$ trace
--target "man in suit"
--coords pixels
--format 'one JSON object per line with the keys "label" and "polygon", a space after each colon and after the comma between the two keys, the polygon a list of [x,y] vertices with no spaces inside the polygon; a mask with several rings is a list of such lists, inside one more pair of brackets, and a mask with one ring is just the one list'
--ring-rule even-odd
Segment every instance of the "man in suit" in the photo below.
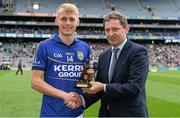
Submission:
{"label": "man in suit", "polygon": [[98,65],[98,70],[97,74],[96,81],[90,88],[83,89],[85,93],[89,93],[83,96],[85,101],[85,106],[87,108],[101,98],[101,105],[99,111],[99,117],[148,117],[148,114],[146,104],[146,100],[145,85],[148,73],[149,65],[148,56],[146,48],[138,44],[131,42],[129,39],[128,41],[126,36],[129,30],[129,28],[126,17],[120,13],[116,11],[112,11],[106,16],[105,16],[103,24],[105,29],[105,33],[108,41],[111,47],[101,54],[99,58]]}

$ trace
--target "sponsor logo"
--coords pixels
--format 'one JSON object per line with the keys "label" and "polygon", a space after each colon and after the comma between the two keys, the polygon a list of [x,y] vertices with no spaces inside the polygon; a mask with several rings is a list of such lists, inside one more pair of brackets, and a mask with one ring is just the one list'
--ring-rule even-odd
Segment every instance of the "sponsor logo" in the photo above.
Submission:
{"label": "sponsor logo", "polygon": [[70,78],[68,77],[72,78],[77,77],[81,77],[82,73],[83,72],[59,72],[58,75],[60,78]]}
{"label": "sponsor logo", "polygon": [[54,69],[55,73],[56,71],[60,72],[58,74],[58,76],[62,78],[67,77],[73,78],[74,77],[81,77],[82,73],[82,70],[83,66],[81,65],[54,65]]}
{"label": "sponsor logo", "polygon": [[54,65],[54,71],[82,71],[82,65]]}

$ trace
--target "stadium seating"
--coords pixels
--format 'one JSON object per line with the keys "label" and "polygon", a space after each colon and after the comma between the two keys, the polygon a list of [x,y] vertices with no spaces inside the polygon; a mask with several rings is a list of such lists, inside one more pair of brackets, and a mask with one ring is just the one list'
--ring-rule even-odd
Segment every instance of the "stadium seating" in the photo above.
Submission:
{"label": "stadium seating", "polygon": [[[112,10],[112,8],[120,11],[128,16],[155,16],[168,17],[166,16],[173,17],[179,17],[180,5],[180,1],[178,0],[163,0],[163,3],[162,0],[83,0],[85,1],[79,0],[50,0],[52,1],[44,0],[16,0],[16,12],[29,12],[48,13],[55,13],[56,9],[60,3],[69,2],[77,5],[80,10],[80,14],[83,15],[94,15],[103,16],[108,12]],[[33,3],[38,3],[39,5],[39,9],[37,10],[33,9]],[[152,13],[148,13],[152,11]],[[151,11],[147,11],[150,10],[152,10]]]}

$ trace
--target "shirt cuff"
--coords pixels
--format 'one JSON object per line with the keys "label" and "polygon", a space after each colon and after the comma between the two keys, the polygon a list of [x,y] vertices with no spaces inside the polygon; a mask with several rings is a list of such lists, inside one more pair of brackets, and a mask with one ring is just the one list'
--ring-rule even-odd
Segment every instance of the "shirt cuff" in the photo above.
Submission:
{"label": "shirt cuff", "polygon": [[104,92],[106,92],[106,84],[104,84]]}
{"label": "shirt cuff", "polygon": [[82,104],[82,105],[85,109],[86,106],[84,98],[81,94],[80,96]]}

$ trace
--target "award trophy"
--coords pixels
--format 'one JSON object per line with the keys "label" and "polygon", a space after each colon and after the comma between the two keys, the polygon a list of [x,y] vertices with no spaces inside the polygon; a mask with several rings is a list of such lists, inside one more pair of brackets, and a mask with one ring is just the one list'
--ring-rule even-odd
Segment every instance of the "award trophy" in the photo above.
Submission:
{"label": "award trophy", "polygon": [[91,87],[90,79],[91,81],[93,77],[92,75],[88,75],[87,72],[88,69],[93,68],[93,67],[89,65],[89,61],[87,60],[88,61],[84,62],[83,66],[82,75],[79,81],[77,81],[77,84],[76,82],[75,87],[80,88],[86,88]]}

